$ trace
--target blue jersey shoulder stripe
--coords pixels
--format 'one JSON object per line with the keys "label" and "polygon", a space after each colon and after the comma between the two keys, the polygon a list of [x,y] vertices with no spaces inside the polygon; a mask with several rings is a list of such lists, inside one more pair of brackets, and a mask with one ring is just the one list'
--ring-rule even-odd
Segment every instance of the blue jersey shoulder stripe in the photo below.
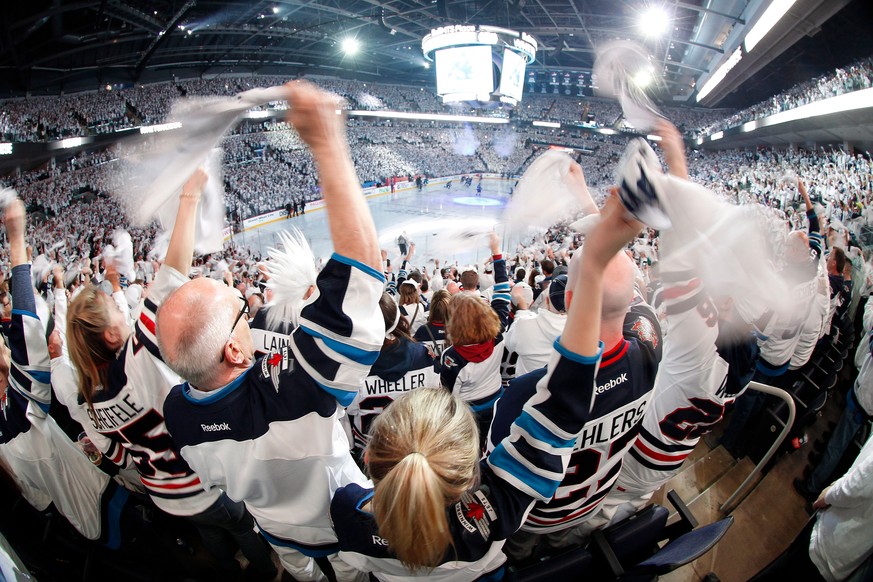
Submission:
{"label": "blue jersey shoulder stripe", "polygon": [[23,370],[28,374],[36,381],[45,384],[49,384],[51,380],[51,374],[49,371],[31,370]]}
{"label": "blue jersey shoulder stripe", "polygon": [[358,393],[358,391],[347,391],[329,387],[321,383],[317,382],[316,383],[320,388],[334,397],[341,406],[346,407],[351,405]]}
{"label": "blue jersey shoulder stripe", "polygon": [[24,310],[12,309],[12,314],[27,316],[35,319],[39,319],[38,315],[32,312]]}
{"label": "blue jersey shoulder stripe", "polygon": [[344,256],[337,253],[333,253],[330,259],[358,269],[370,275],[379,281],[383,283],[386,281],[385,276],[377,270],[361,262]]}
{"label": "blue jersey shoulder stripe", "polygon": [[510,455],[503,442],[495,448],[495,449],[488,458],[488,462],[492,467],[503,470],[518,479],[529,487],[534,491],[543,499],[549,499],[553,497],[555,492],[560,484],[560,481],[545,478],[537,474]]}
{"label": "blue jersey shoulder stripe", "polygon": [[379,358],[380,350],[371,351],[361,349],[328,337],[302,324],[300,328],[309,335],[320,339],[332,350],[356,362],[366,365],[372,365]]}
{"label": "blue jersey shoulder stripe", "polygon": [[571,448],[575,445],[576,437],[569,439],[562,439],[542,425],[527,412],[524,412],[516,419],[515,424],[520,428],[527,432],[531,437],[539,441],[546,443],[555,448]]}

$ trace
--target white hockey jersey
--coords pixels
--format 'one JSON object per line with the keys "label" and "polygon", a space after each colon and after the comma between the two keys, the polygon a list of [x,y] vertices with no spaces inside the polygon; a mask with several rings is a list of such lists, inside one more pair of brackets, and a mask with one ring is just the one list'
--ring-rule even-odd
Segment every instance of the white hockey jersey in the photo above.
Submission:
{"label": "white hockey jersey", "polygon": [[[50,387],[49,356],[43,327],[35,313],[27,309],[28,299],[19,297],[13,299],[17,306],[26,308],[13,310],[11,322],[4,327],[4,334],[11,350],[12,364],[9,375],[9,386],[0,403],[0,458],[10,470],[24,497],[37,509],[44,510],[51,502],[83,536],[91,540],[100,540],[113,549],[120,545],[120,512],[127,499],[127,492],[91,463],[48,414],[51,398]],[[32,293],[29,265],[20,265],[13,269],[13,287]],[[14,280],[20,276],[27,282],[16,286]]]}
{"label": "white hockey jersey", "polygon": [[362,450],[368,442],[369,428],[372,421],[400,395],[417,388],[439,386],[439,377],[434,368],[434,357],[424,345],[404,339],[399,339],[396,343],[383,349],[352,403],[346,410],[350,418],[355,449]]}
{"label": "white hockey jersey", "polygon": [[209,507],[221,496],[218,490],[205,491],[200,479],[180,455],[166,428],[163,415],[164,400],[172,387],[180,382],[180,378],[164,364],[157,345],[155,321],[158,306],[170,293],[188,280],[184,275],[165,265],[158,271],[147,298],[143,300],[140,315],[134,325],[134,331],[109,368],[109,385],[94,395],[92,411],[88,411],[92,426],[112,442],[104,453],[112,462],[123,467],[126,463],[126,455],[132,456],[142,482],[151,498],[159,508],[173,515],[196,515]]}
{"label": "white hockey jersey", "polygon": [[[617,499],[632,501],[647,497],[676,473],[702,436],[722,419],[726,409],[744,389],[753,374],[757,351],[754,336],[749,333],[735,335],[725,333],[728,339],[719,346],[719,316],[701,280],[689,272],[662,273],[663,286],[655,300],[666,314],[664,350],[650,405],[642,422],[642,426],[618,477],[614,494],[608,503],[612,504]],[[737,377],[729,377],[730,366],[734,367]]]}
{"label": "white hockey jersey", "polygon": [[336,553],[338,541],[327,516],[331,495],[338,487],[352,483],[363,485],[369,483],[351,457],[347,436],[339,421],[344,407],[350,405],[378,355],[384,338],[384,322],[378,306],[384,283],[383,275],[364,264],[335,254],[318,276],[316,290],[306,302],[288,346],[255,361],[253,367],[222,389],[199,394],[186,383],[173,388],[164,406],[168,427],[183,456],[212,492],[221,487],[233,501],[243,501],[267,540],[275,546],[290,547],[312,558]]}

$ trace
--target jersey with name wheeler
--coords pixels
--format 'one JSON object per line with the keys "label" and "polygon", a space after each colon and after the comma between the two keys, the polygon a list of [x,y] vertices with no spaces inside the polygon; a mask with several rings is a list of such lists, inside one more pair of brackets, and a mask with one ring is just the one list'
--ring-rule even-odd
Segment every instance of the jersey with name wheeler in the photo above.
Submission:
{"label": "jersey with name wheeler", "polygon": [[367,445],[370,423],[400,395],[417,388],[439,386],[439,376],[434,370],[434,358],[425,346],[400,337],[394,344],[384,348],[372,368],[370,374],[364,381],[354,400],[347,410],[350,417],[355,449],[362,449]]}
{"label": "jersey with name wheeler", "polygon": [[[621,469],[623,458],[635,439],[649,402],[661,355],[661,336],[659,324],[650,306],[641,303],[633,306],[625,319],[623,339],[603,355],[597,374],[590,417],[577,439],[567,472],[552,500],[537,502],[521,529],[535,533],[549,533],[578,525],[595,514],[612,487]],[[497,404],[488,444],[490,449],[509,433],[511,423],[534,390],[544,371],[538,370],[514,379]]]}
{"label": "jersey with name wheeler", "polygon": [[559,485],[576,437],[589,417],[599,356],[585,357],[570,352],[555,341],[556,351],[529,399],[518,412],[505,439],[497,445],[488,459],[481,462],[481,483],[476,490],[465,493],[461,500],[445,509],[452,541],[441,563],[432,569],[408,570],[391,551],[389,540],[380,535],[375,519],[366,506],[373,496],[373,489],[354,485],[339,488],[331,504],[330,514],[340,545],[340,558],[363,572],[371,572],[380,580],[393,582],[418,578],[426,578],[443,582],[468,582],[472,580],[500,580],[505,559],[502,548],[507,538],[516,531],[534,502],[550,499]]}
{"label": "jersey with name wheeler", "polygon": [[350,455],[348,439],[339,419],[345,406],[351,404],[378,355],[384,338],[384,323],[379,305],[384,279],[381,274],[365,265],[335,254],[317,277],[317,287],[301,311],[299,327],[292,333],[290,345],[255,361],[254,366],[227,386],[212,392],[200,392],[186,384],[174,387],[164,406],[168,427],[182,454],[201,477],[203,486],[211,490],[223,489],[232,500],[244,502],[268,541],[273,545],[292,548],[314,558],[337,552],[336,540],[327,514],[332,493],[341,485],[369,483]]}
{"label": "jersey with name wheeler", "polygon": [[120,511],[127,499],[127,493],[94,465],[60,428],[48,413],[51,396],[48,348],[42,325],[35,313],[29,265],[18,265],[12,272],[14,310],[5,334],[11,353],[11,364],[8,387],[0,402],[0,457],[27,501],[38,510],[44,510],[53,502],[58,511],[86,538],[101,541],[114,548],[119,546]]}
{"label": "jersey with name wheeler", "polygon": [[157,345],[155,320],[159,304],[174,290],[186,282],[188,278],[165,264],[158,272],[141,309],[132,334],[109,367],[109,385],[96,393],[93,400],[93,410],[88,411],[91,422],[96,430],[110,439],[111,445],[103,453],[118,466],[126,465],[126,455],[132,456],[141,480],[151,498],[159,508],[173,515],[193,515],[201,513],[218,499],[220,491],[204,491],[200,479],[180,455],[167,431],[162,410],[165,398],[173,386],[181,379],[164,364]]}

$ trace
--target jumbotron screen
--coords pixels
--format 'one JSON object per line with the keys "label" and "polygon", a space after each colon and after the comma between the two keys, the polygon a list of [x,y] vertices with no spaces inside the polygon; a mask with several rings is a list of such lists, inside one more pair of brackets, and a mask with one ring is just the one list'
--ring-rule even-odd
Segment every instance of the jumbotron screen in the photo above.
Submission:
{"label": "jumbotron screen", "polygon": [[525,77],[526,62],[522,56],[513,51],[508,49],[504,49],[503,60],[499,89],[501,94],[519,101],[522,99],[523,88]]}
{"label": "jumbotron screen", "polygon": [[491,46],[468,46],[442,49],[435,53],[437,85],[437,92],[441,95],[462,93],[467,94],[490,94],[494,89],[493,84],[491,50]]}

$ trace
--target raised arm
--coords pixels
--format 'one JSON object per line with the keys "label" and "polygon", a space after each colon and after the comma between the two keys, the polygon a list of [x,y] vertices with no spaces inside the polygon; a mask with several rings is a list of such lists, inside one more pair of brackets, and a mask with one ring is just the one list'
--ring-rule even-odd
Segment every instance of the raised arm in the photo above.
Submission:
{"label": "raised arm", "polygon": [[192,263],[195,238],[195,228],[197,216],[197,209],[203,188],[207,180],[207,175],[202,169],[198,169],[186,182],[183,186],[179,203],[179,209],[170,239],[164,264],[187,276]]}
{"label": "raised arm", "polygon": [[496,312],[500,320],[501,326],[501,332],[505,330],[509,322],[510,289],[508,281],[508,276],[505,261],[500,251],[500,239],[496,232],[492,231],[489,236],[489,246],[494,269],[494,277],[495,283],[492,296],[491,305],[492,309]]}
{"label": "raised arm", "polygon": [[10,261],[12,269],[18,266],[28,264],[29,262],[27,247],[24,240],[25,222],[25,210],[23,202],[17,198],[6,208],[5,217],[7,236],[10,248]]}
{"label": "raised arm", "polygon": [[25,206],[20,200],[16,200],[7,207],[5,214],[5,223],[10,249],[10,260],[12,267],[11,287],[13,304],[12,322],[7,331],[12,367],[17,369],[17,373],[9,373],[8,378],[9,385],[13,387],[21,394],[36,404],[40,413],[47,413],[50,401],[50,360],[44,330],[36,314],[36,307],[31,278],[26,245],[24,240],[25,224]]}
{"label": "raised arm", "polygon": [[663,152],[669,173],[674,176],[685,180],[689,179],[685,149],[685,144],[681,134],[675,126],[666,120],[660,120],[657,125],[656,134],[662,139],[658,144]]}
{"label": "raised arm", "polygon": [[567,183],[579,199],[582,206],[582,210],[585,215],[594,214],[599,214],[599,210],[592,198],[581,166],[573,161],[570,165],[566,179]]}
{"label": "raised arm", "polygon": [[344,117],[338,114],[340,103],[336,96],[323,91],[304,81],[294,81],[287,84],[290,110],[286,119],[297,131],[301,138],[311,149],[316,163],[323,197],[326,204],[331,235],[335,251],[340,255],[364,264],[381,273],[380,251],[375,227],[354,169],[345,135]]}
{"label": "raised arm", "polygon": [[797,181],[797,186],[800,193],[804,200],[806,212],[813,210],[813,205],[809,196],[808,191],[804,182],[800,178]]}
{"label": "raised arm", "polygon": [[573,258],[573,262],[580,261],[580,269],[571,269],[573,279],[567,282],[573,296],[568,309],[567,321],[560,341],[561,345],[572,352],[585,356],[593,356],[599,353],[599,338],[601,319],[603,276],[607,265],[623,247],[634,239],[642,228],[642,224],[630,218],[613,193],[608,200],[601,213],[601,219],[587,237],[581,253],[577,252]]}

